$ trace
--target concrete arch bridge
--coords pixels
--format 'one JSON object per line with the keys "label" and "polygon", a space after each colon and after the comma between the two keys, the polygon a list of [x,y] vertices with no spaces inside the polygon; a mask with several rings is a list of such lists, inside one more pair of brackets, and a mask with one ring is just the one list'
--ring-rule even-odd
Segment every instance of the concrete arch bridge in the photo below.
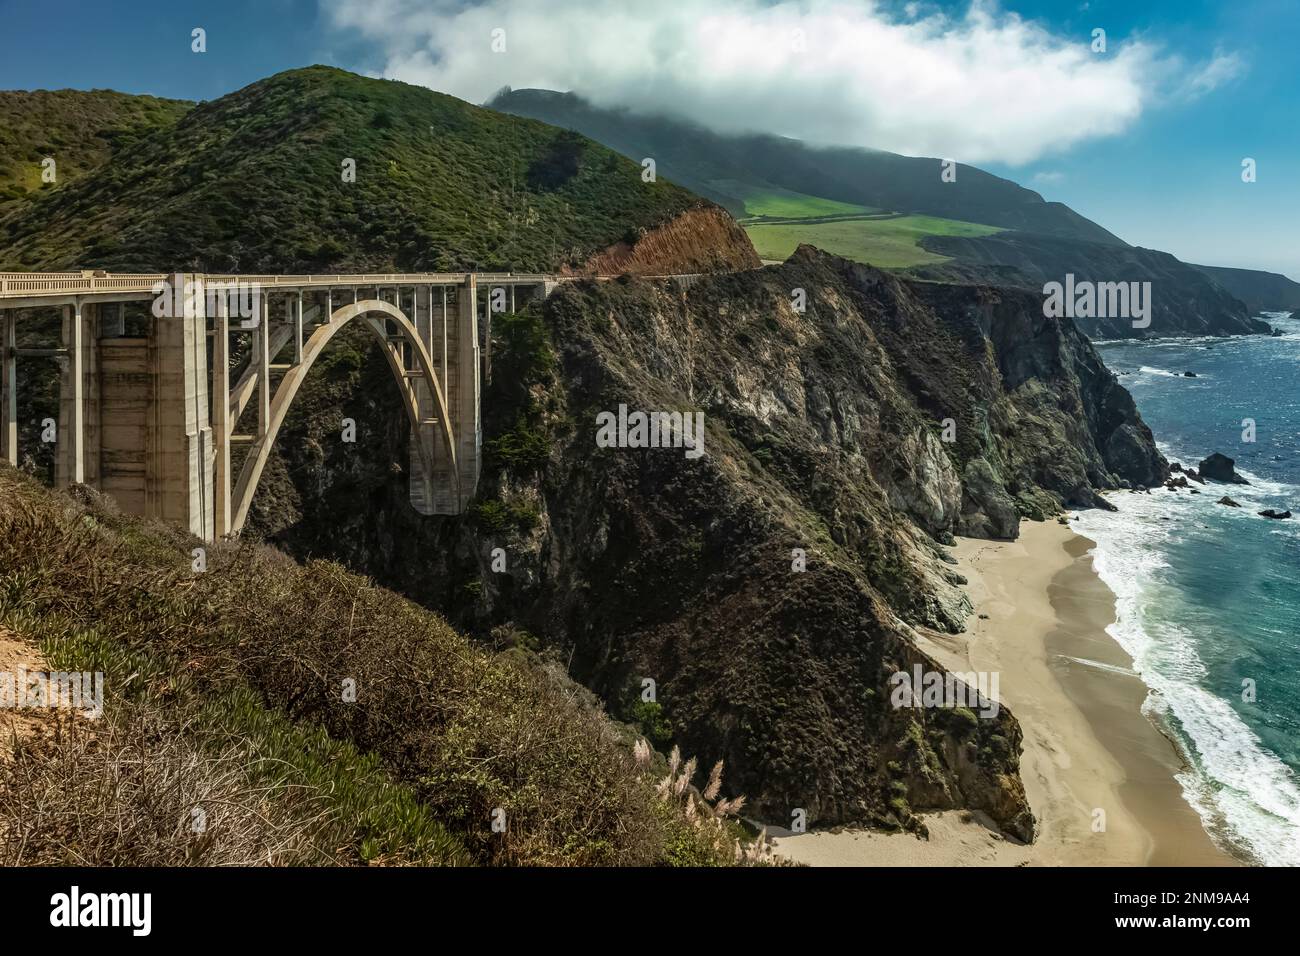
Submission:
{"label": "concrete arch bridge", "polygon": [[[476,492],[481,456],[480,395],[482,378],[490,367],[491,315],[551,293],[560,277],[487,273],[288,276],[77,273],[0,275],[0,455],[18,464],[17,363],[26,356],[56,357],[61,367],[56,443],[56,484],[83,483],[111,495],[125,512],[160,518],[209,541],[242,529],[272,446],[300,388],[317,359],[341,329],[358,322],[380,341],[410,421],[410,493],[412,506],[424,514],[460,514]],[[53,348],[18,348],[17,330],[30,311],[54,307],[62,311],[62,342]],[[242,434],[235,430],[249,404],[256,402],[255,425]],[[237,474],[232,469],[232,447],[248,446]],[[247,362],[232,374],[232,355],[247,352]]]}

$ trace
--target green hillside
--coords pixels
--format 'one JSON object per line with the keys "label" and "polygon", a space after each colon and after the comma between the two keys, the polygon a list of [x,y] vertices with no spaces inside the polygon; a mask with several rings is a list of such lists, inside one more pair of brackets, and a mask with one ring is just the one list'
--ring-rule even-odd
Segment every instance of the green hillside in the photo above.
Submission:
{"label": "green hillside", "polygon": [[820,147],[773,135],[720,133],[675,118],[597,107],[575,94],[541,90],[504,90],[487,104],[493,108],[573,129],[636,159],[655,157],[659,174],[725,206],[738,217],[748,214],[746,198],[732,184],[747,184],[746,188],[769,186],[850,205],[978,223],[1072,239],[1125,246],[1120,239],[1061,203],[1047,202],[1038,193],[973,166],[959,165],[955,182],[944,182],[940,176],[940,160],[851,147]]}
{"label": "green hillside", "polygon": [[[478,107],[428,89],[318,66],[279,74],[217,100],[197,106],[164,133],[141,136],[104,168],[0,219],[0,269],[95,267],[126,271],[187,267],[198,271],[495,269],[552,270],[660,223],[700,201],[669,182],[644,183],[639,165],[573,133]],[[346,160],[355,160],[355,182],[343,181]]]}
{"label": "green hillside", "polygon": [[746,230],[761,258],[768,260],[785,260],[800,244],[812,245],[844,258],[882,268],[903,268],[946,261],[946,257],[927,251],[918,244],[923,237],[937,235],[971,237],[988,235],[1002,231],[995,227],[925,216],[904,216],[874,219],[859,218],[813,222],[796,222],[776,224],[746,224]]}
{"label": "green hillside", "polygon": [[[0,216],[13,211],[18,205],[38,192],[54,190],[98,169],[116,154],[147,134],[168,128],[193,107],[193,103],[106,91],[0,91]],[[43,161],[54,159],[55,183],[42,182]]]}
{"label": "green hillside", "polygon": [[746,218],[802,218],[862,214],[868,214],[879,211],[869,207],[826,199],[768,185],[753,184],[734,180],[715,180],[709,185],[743,201],[743,213]]}

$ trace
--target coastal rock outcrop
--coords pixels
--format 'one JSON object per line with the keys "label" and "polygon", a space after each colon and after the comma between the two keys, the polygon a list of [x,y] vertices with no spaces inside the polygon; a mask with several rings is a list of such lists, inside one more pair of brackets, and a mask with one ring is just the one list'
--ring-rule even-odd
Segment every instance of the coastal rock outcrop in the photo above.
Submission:
{"label": "coastal rock outcrop", "polygon": [[1220,453],[1216,452],[1199,462],[1198,471],[1199,475],[1207,479],[1222,483],[1249,484],[1247,480],[1238,475],[1235,471],[1235,460]]}
{"label": "coastal rock outcrop", "polygon": [[1273,509],[1266,509],[1257,513],[1261,516],[1270,519],[1281,520],[1290,519],[1292,516],[1291,510],[1287,510],[1279,512]]}

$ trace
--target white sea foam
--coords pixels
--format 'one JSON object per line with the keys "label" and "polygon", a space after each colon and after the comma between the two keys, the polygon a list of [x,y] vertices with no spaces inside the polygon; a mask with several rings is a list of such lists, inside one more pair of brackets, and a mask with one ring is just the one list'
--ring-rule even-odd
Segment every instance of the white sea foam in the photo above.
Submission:
{"label": "white sea foam", "polygon": [[[1181,534],[1180,522],[1201,512],[1209,520],[1259,520],[1246,511],[1215,506],[1213,497],[1157,492],[1150,495],[1122,493],[1110,496],[1120,512],[1083,511],[1071,528],[1098,543],[1092,554],[1097,573],[1116,596],[1116,621],[1107,630],[1134,660],[1134,669],[1152,692],[1144,710],[1161,719],[1180,736],[1192,769],[1178,776],[1185,796],[1201,817],[1208,831],[1267,865],[1300,865],[1300,782],[1293,771],[1267,749],[1227,702],[1200,686],[1206,670],[1189,629],[1157,613],[1158,608],[1177,606],[1177,595],[1164,573],[1169,567],[1163,552],[1172,535]],[[1219,509],[1211,516],[1200,509]]]}

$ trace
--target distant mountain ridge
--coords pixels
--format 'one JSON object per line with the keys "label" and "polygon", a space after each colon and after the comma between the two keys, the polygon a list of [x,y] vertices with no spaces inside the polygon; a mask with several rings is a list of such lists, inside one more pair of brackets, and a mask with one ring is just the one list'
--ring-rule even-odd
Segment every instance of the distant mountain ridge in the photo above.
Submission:
{"label": "distant mountain ridge", "polygon": [[[1268,325],[1251,317],[1265,308],[1300,307],[1300,285],[1267,273],[1187,265],[1167,253],[1132,246],[1062,203],[1046,202],[1038,193],[974,167],[958,164],[955,182],[942,182],[940,160],[858,148],[810,146],[795,140],[762,134],[722,135],[681,119],[597,107],[574,93],[504,88],[487,103],[492,108],[535,118],[583,133],[638,161],[653,157],[658,173],[720,203],[739,217],[750,215],[751,238],[777,230],[801,230],[797,238],[860,262],[896,267],[932,281],[979,283],[1041,289],[1045,281],[1063,281],[1067,273],[1097,281],[1151,281],[1153,318],[1149,327],[1136,329],[1126,317],[1079,321],[1086,334],[1110,338],[1267,333]],[[852,213],[777,222],[748,214],[742,188],[792,190],[807,200],[825,199],[869,208]],[[913,241],[920,253],[908,260],[890,257],[886,220],[889,213],[941,217],[951,228],[975,224],[1003,229],[992,235],[929,234]],[[876,239],[855,245],[845,238],[869,233]],[[772,242],[768,256],[775,259],[780,245]],[[814,224],[823,241],[807,233]],[[936,264],[934,255],[950,257]]]}
{"label": "distant mountain ridge", "polygon": [[758,178],[782,188],[841,201],[911,213],[931,215],[1095,242],[1125,245],[1121,239],[1060,203],[1047,202],[1037,193],[972,166],[958,164],[955,182],[941,181],[941,159],[910,157],[888,152],[842,147],[813,147],[797,140],[762,134],[727,136],[682,120],[599,108],[573,93],[503,89],[485,105],[491,108],[573,129],[635,159],[654,157],[659,174],[715,201],[737,214],[744,206],[716,182]]}
{"label": "distant mountain ridge", "polygon": [[1283,311],[1300,309],[1300,284],[1281,274],[1257,270],[1199,265],[1190,266],[1204,273],[1245,303],[1252,314],[1267,311]]}
{"label": "distant mountain ridge", "polygon": [[945,281],[989,281],[990,275],[997,283],[1040,291],[1046,282],[1063,282],[1068,273],[1081,282],[1151,282],[1149,327],[1134,328],[1132,316],[1075,317],[1075,325],[1092,338],[1156,337],[1169,334],[1171,328],[1188,335],[1263,334],[1270,330],[1269,324],[1253,318],[1245,305],[1203,271],[1183,263],[1168,253],[1143,248],[1084,243],[1010,231],[983,237],[931,236],[920,241],[925,249],[954,257],[949,263],[910,270],[919,277]]}

